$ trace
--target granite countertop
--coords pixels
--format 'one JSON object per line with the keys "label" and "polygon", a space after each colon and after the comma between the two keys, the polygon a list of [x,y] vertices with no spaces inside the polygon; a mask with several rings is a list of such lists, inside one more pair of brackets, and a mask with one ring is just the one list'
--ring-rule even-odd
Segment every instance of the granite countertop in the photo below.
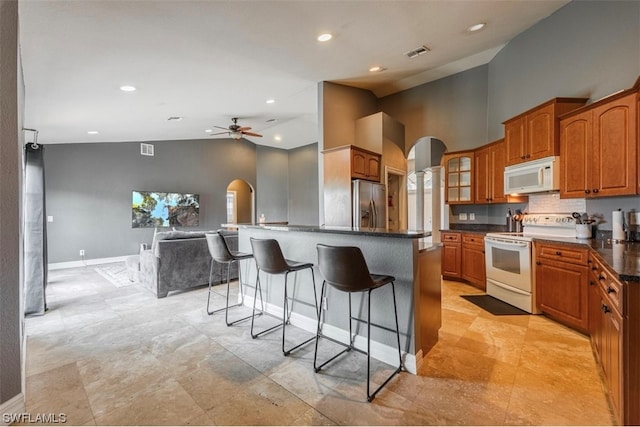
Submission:
{"label": "granite countertop", "polygon": [[351,227],[321,226],[299,225],[273,225],[267,224],[261,225],[243,224],[239,224],[238,228],[253,228],[280,231],[311,232],[347,234],[373,236],[403,238],[412,238],[410,239],[422,238],[431,236],[431,231],[419,231],[411,230],[391,231],[381,228],[374,229]]}

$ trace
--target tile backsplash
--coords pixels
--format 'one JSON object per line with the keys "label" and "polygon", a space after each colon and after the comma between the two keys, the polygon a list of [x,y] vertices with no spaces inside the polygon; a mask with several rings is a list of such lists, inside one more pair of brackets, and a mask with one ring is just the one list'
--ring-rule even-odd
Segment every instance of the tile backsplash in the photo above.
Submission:
{"label": "tile backsplash", "polygon": [[560,213],[583,212],[587,211],[585,199],[560,199],[559,193],[543,193],[539,194],[529,194],[528,213]]}

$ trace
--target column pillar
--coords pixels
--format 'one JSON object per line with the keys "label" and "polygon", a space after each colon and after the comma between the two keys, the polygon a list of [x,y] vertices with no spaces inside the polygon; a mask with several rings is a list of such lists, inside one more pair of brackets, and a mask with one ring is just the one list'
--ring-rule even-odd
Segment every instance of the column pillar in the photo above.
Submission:
{"label": "column pillar", "polygon": [[416,230],[424,230],[424,171],[418,170],[416,173]]}

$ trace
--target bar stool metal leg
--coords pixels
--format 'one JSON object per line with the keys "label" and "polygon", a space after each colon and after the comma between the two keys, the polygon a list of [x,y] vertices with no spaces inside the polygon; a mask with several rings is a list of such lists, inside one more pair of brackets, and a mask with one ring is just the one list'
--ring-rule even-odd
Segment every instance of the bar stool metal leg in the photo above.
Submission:
{"label": "bar stool metal leg", "polygon": [[264,311],[264,303],[260,279],[260,271],[257,267],[257,274],[255,291],[254,296],[253,308],[251,326],[250,332],[253,339],[257,338],[257,337],[273,330],[283,325],[278,324],[266,329],[256,333],[254,333],[254,320],[256,313],[256,304],[258,292],[260,293],[260,298],[262,310],[259,314],[262,314]]}
{"label": "bar stool metal leg", "polygon": [[[285,339],[286,324],[290,322],[290,314],[288,308],[288,301],[287,280],[289,272],[285,273],[284,296],[284,302],[283,323],[282,350],[284,355],[287,356],[293,351],[317,338],[314,336],[286,350],[285,345],[286,337]],[[316,289],[315,278],[314,273],[312,267],[310,270],[312,275],[313,289],[316,311],[316,315],[318,315],[318,303]]]}
{"label": "bar stool metal leg", "polygon": [[[244,317],[230,322],[228,316],[229,308],[239,307],[244,305],[243,283],[242,284],[241,267],[239,261],[235,260],[227,263],[227,278],[226,301],[225,307],[211,311],[210,310],[210,299],[212,291],[212,276],[214,260],[212,258],[209,279],[209,292],[207,304],[207,313],[211,315],[225,310],[225,322],[227,326],[231,326],[242,321],[247,320],[254,315]],[[230,285],[230,269],[233,262],[238,262],[238,271],[239,291],[241,295],[241,301],[233,305],[229,305]],[[262,315],[261,311],[258,315]]]}

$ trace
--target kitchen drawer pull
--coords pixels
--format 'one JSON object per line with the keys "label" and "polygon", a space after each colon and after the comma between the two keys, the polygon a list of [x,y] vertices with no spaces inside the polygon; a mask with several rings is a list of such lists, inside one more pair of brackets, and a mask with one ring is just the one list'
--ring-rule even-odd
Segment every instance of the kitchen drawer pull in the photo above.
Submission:
{"label": "kitchen drawer pull", "polygon": [[607,278],[602,275],[599,275],[598,278],[599,281],[603,281]]}
{"label": "kitchen drawer pull", "polygon": [[617,290],[614,288],[610,286],[608,286],[607,289],[607,294],[616,293],[617,295]]}
{"label": "kitchen drawer pull", "polygon": [[605,304],[603,302],[601,305],[601,310],[605,313],[607,313],[611,312],[610,308]]}
{"label": "kitchen drawer pull", "polygon": [[585,194],[589,194],[590,192],[590,190],[588,189],[586,189],[584,190]]}
{"label": "kitchen drawer pull", "polygon": [[590,286],[594,286],[595,284],[596,283],[592,280],[590,280],[589,283]]}
{"label": "kitchen drawer pull", "polygon": [[561,251],[557,251],[554,253],[558,256],[561,256],[562,254],[562,252]]}
{"label": "kitchen drawer pull", "polygon": [[598,267],[596,266],[592,266],[591,269],[593,271],[597,271],[598,269]]}
{"label": "kitchen drawer pull", "polygon": [[593,193],[598,193],[599,191],[596,187],[594,190],[593,188]]}

